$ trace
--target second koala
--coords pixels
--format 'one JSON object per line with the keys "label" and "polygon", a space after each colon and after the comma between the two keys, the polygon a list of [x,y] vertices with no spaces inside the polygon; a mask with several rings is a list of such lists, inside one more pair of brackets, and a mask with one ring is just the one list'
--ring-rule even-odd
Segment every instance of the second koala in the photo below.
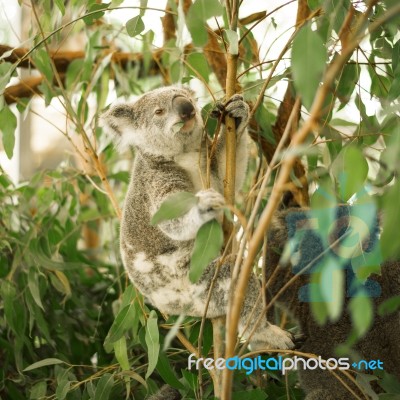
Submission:
{"label": "second koala", "polygon": [[[173,315],[182,314],[199,317],[203,316],[209,289],[215,272],[216,260],[210,264],[196,284],[190,282],[188,275],[192,250],[197,231],[206,222],[220,215],[224,200],[222,195],[225,169],[225,132],[221,130],[215,154],[211,160],[210,189],[205,189],[203,184],[206,176],[208,139],[203,129],[203,122],[192,91],[184,88],[166,87],[146,93],[133,103],[115,105],[102,117],[104,127],[114,135],[120,144],[135,146],[136,153],[131,180],[125,201],[121,226],[120,243],[123,262],[131,280],[149,301],[162,312]],[[238,134],[236,184],[239,189],[244,181],[247,164],[247,133],[243,132],[248,121],[249,109],[241,96],[235,95],[225,105],[224,112],[235,118]],[[170,195],[183,191],[195,193],[199,202],[181,217],[152,226],[150,222],[153,215]],[[207,311],[207,317],[212,318],[225,315],[229,296],[233,258],[228,256],[220,269]],[[288,349],[294,347],[292,335],[265,320],[257,329],[250,342],[253,349],[269,348]],[[239,325],[240,332],[244,330],[259,293],[259,283],[253,276],[249,283]],[[259,315],[262,311],[261,303],[254,315]],[[249,325],[249,332],[254,321],[258,318],[253,318]]]}

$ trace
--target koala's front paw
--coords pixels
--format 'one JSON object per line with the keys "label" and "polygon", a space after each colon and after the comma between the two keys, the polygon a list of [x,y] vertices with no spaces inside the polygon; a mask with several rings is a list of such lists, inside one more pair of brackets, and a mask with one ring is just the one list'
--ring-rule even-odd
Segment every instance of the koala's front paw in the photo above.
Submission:
{"label": "koala's front paw", "polygon": [[295,339],[292,333],[284,330],[275,325],[270,325],[267,331],[268,333],[268,337],[269,347],[272,348],[285,350],[289,349],[293,349],[296,347],[295,343]]}
{"label": "koala's front paw", "polygon": [[243,99],[243,95],[235,94],[225,103],[217,103],[216,108],[212,111],[211,116],[217,118],[221,116],[228,115],[235,119],[236,128],[239,129],[247,123],[249,118],[249,107],[247,103]]}
{"label": "koala's front paw", "polygon": [[250,346],[252,351],[272,349],[279,349],[284,350],[293,349],[296,347],[295,343],[295,339],[293,335],[289,332],[282,329],[275,325],[270,324],[262,333],[260,331],[250,342]]}
{"label": "koala's front paw", "polygon": [[218,192],[213,189],[199,191],[196,195],[199,199],[198,205],[197,205],[200,216],[206,221],[210,220],[217,217],[220,213],[225,203],[224,197]]}

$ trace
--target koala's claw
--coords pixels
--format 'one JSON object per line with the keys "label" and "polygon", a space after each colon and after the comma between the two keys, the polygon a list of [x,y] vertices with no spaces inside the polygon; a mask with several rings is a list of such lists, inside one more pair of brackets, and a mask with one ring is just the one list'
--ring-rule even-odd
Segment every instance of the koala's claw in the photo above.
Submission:
{"label": "koala's claw", "polygon": [[265,330],[257,334],[250,339],[250,347],[251,351],[259,351],[268,353],[268,349],[281,350],[290,350],[295,348],[295,344],[294,335],[290,332],[282,329],[276,325],[268,324]]}
{"label": "koala's claw", "polygon": [[245,101],[243,100],[243,96],[238,94],[234,94],[226,103],[217,102],[214,109],[211,113],[211,117],[216,118],[220,118],[221,116],[228,115],[236,120],[236,128],[238,128],[243,122],[247,122],[249,114],[249,107]]}
{"label": "koala's claw", "polygon": [[225,107],[223,103],[218,101],[217,101],[213,110],[211,111],[210,116],[213,118],[217,119],[221,117],[224,113],[225,111]]}
{"label": "koala's claw", "polygon": [[207,189],[209,190],[204,190],[197,193],[196,195],[199,199],[198,206],[199,212],[203,214],[206,213],[216,213],[225,205],[225,201],[223,196],[218,192],[213,189]]}

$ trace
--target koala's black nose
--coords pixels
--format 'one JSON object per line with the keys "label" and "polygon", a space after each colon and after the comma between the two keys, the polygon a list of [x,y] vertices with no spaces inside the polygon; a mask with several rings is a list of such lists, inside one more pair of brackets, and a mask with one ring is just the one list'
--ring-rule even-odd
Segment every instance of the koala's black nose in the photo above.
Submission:
{"label": "koala's black nose", "polygon": [[195,117],[195,109],[192,103],[184,97],[182,96],[178,96],[173,99],[173,106],[174,108],[178,113],[180,117],[183,121],[187,121]]}

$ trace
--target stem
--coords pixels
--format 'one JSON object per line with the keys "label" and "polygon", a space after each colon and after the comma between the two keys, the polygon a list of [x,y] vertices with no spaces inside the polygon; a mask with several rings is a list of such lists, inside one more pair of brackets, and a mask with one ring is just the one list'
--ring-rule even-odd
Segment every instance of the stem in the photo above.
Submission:
{"label": "stem", "polygon": [[[226,156],[226,170],[224,184],[224,196],[227,204],[233,206],[235,201],[236,154],[236,131],[235,120],[228,116],[225,119],[225,134]],[[238,61],[238,54],[231,54],[228,49],[227,59],[226,96],[226,100],[229,100],[236,92],[237,73]],[[214,352],[214,358],[216,359],[222,356],[224,352],[224,334],[225,318],[212,319],[213,328]],[[239,4],[237,0],[226,0],[228,15],[229,28],[234,31],[237,32]],[[214,394],[216,398],[225,399],[223,387],[225,385],[223,379],[224,375],[218,369],[217,376],[217,384],[214,383]],[[233,225],[224,218],[223,227],[224,231],[225,243],[228,243],[233,231]],[[225,251],[230,251],[232,245],[227,244]],[[229,321],[226,324],[228,328]]]}

